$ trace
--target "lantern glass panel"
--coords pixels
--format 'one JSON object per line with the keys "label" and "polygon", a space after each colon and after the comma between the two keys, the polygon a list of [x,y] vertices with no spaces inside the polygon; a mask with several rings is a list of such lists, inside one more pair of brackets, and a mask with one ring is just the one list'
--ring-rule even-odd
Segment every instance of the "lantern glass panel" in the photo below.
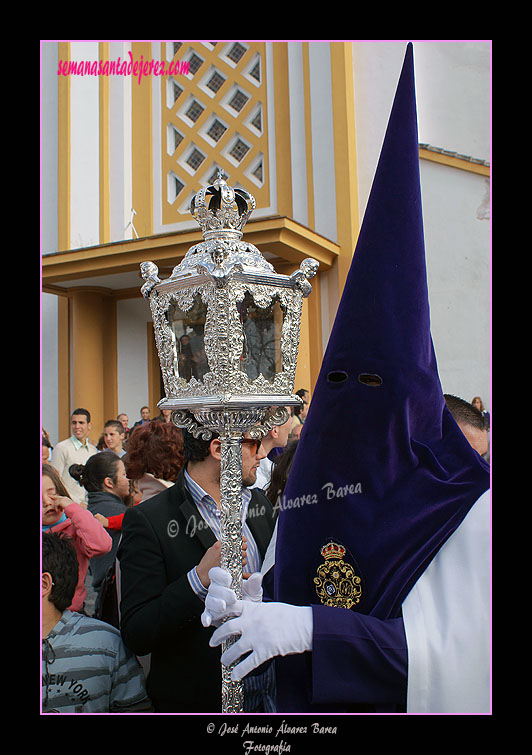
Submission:
{"label": "lantern glass panel", "polygon": [[281,347],[281,335],[285,312],[277,297],[273,298],[271,304],[265,307],[258,307],[250,293],[246,293],[245,297],[238,307],[244,338],[243,350],[240,362],[241,370],[246,372],[249,380],[254,380],[261,374],[266,380],[273,381],[276,374],[282,371]]}
{"label": "lantern glass panel", "polygon": [[166,312],[169,326],[174,336],[174,347],[177,364],[177,374],[187,382],[193,377],[200,381],[209,370],[204,344],[204,330],[207,312],[207,308],[198,292],[194,297],[194,305],[185,311],[174,300]]}

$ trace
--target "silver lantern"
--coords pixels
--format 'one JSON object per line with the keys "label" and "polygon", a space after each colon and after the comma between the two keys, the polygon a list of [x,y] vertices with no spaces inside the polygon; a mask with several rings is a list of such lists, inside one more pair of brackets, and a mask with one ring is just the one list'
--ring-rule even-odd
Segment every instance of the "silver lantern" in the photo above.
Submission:
{"label": "silver lantern", "polygon": [[[159,280],[157,267],[151,262],[141,263],[141,274],[145,281],[141,289],[143,296],[149,300],[166,396],[157,404],[161,410],[169,408],[174,424],[207,440],[216,432],[221,442],[220,512],[221,532],[221,565],[232,574],[232,587],[240,599],[242,580],[242,496],[241,441],[246,431],[254,438],[261,438],[274,426],[288,420],[286,407],[300,405],[301,399],[293,393],[298,351],[302,301],[312,290],[308,279],[315,276],[319,262],[306,258],[291,276],[278,274],[255,246],[242,240],[244,226],[255,207],[254,197],[243,189],[230,187],[219,173],[212,185],[200,190],[191,200],[190,211],[201,227],[204,241],[192,247],[166,280]],[[242,683],[230,681],[231,668],[222,667],[222,708],[225,713],[242,711]],[[262,422],[268,407],[276,407],[266,421]]]}

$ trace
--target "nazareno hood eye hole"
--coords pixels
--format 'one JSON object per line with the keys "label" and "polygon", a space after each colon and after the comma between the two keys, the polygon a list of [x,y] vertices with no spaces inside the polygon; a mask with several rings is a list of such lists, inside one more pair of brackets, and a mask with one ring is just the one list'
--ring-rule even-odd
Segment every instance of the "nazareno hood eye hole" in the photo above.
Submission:
{"label": "nazareno hood eye hole", "polygon": [[376,374],[366,373],[361,373],[358,377],[359,382],[370,387],[379,387],[383,384],[383,380],[380,376]]}
{"label": "nazareno hood eye hole", "polygon": [[337,371],[332,371],[328,373],[327,377],[327,381],[331,383],[338,384],[344,383],[348,379],[348,375],[345,371],[339,370],[335,370]]}

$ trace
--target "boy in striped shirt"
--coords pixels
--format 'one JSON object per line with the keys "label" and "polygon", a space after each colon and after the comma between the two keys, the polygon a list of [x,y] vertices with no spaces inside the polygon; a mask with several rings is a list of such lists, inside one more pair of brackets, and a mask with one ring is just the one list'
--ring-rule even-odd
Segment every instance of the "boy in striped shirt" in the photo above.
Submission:
{"label": "boy in striped shirt", "polygon": [[151,704],[146,694],[144,673],[137,659],[125,646],[118,630],[106,623],[66,609],[71,603],[78,578],[78,563],[76,553],[69,540],[54,533],[44,533],[42,537],[42,713],[93,713],[150,712]]}

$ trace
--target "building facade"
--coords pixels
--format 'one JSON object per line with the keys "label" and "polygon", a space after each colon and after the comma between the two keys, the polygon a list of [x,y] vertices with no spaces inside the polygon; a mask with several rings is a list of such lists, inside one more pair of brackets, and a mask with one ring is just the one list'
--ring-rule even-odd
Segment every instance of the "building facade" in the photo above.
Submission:
{"label": "building facade", "polygon": [[[313,389],[356,243],[407,43],[395,41],[223,42],[42,42],[41,184],[42,358],[42,421],[54,443],[70,434],[69,413],[79,405],[91,410],[95,442],[106,420],[127,412],[132,425],[146,403],[154,416],[163,393],[149,307],[140,294],[140,262],[152,260],[164,279],[202,235],[188,208],[192,196],[222,170],[230,184],[253,193],[257,206],[244,230],[244,239],[258,247],[279,273],[291,273],[309,255],[321,263],[311,296],[304,303],[296,387]],[[479,394],[489,406],[490,342],[490,42],[414,42],[424,216],[433,334],[444,390],[469,399]]]}

